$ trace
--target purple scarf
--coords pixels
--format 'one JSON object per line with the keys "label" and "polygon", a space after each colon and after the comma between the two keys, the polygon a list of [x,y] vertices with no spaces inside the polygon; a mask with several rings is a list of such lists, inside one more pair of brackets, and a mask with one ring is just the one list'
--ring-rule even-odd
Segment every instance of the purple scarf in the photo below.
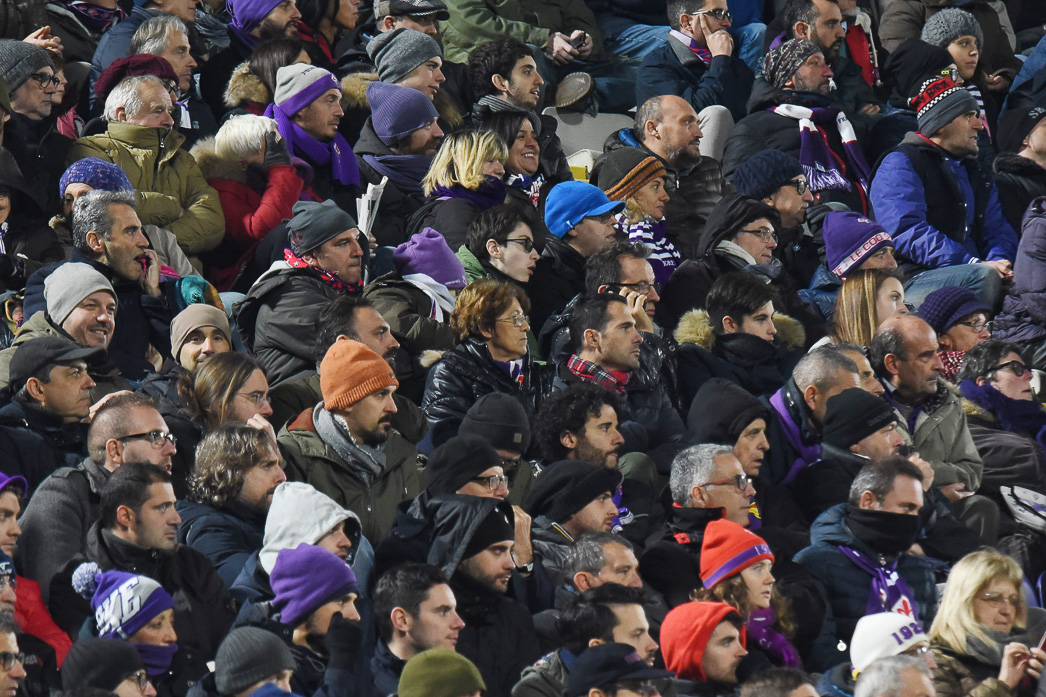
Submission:
{"label": "purple scarf", "polygon": [[865,615],[886,612],[896,612],[907,616],[917,621],[919,619],[912,589],[896,571],[899,558],[887,564],[880,565],[876,564],[864,554],[852,548],[840,545],[838,549],[853,563],[872,577],[871,587],[865,611]]}
{"label": "purple scarf", "polygon": [[476,189],[469,189],[459,184],[454,185],[450,187],[438,186],[433,190],[432,195],[447,198],[458,198],[468,200],[483,210],[505,203],[506,195],[506,186],[502,180],[492,175],[486,175],[482,184]]}
{"label": "purple scarf", "polygon": [[412,194],[420,194],[422,190],[422,181],[430,166],[433,158],[425,155],[390,155],[378,156],[371,154],[363,154],[363,158],[379,175],[388,177],[390,182],[405,193]]}
{"label": "purple scarf", "polygon": [[[811,108],[790,104],[782,104],[769,110],[774,113],[799,121],[801,141],[799,158],[811,189],[816,192],[827,190],[852,191],[852,181],[858,182],[864,197],[868,194],[870,170],[852,127],[841,110],[830,108]],[[842,140],[849,169],[829,147],[825,133],[831,127],[836,128]]]}
{"label": "purple scarf", "polygon": [[1016,400],[1008,397],[987,383],[981,387],[972,380],[964,380],[959,386],[961,392],[964,397],[992,414],[1004,430],[1017,433],[1034,435],[1036,441],[1046,452],[1046,412],[1036,400]]}
{"label": "purple scarf", "polygon": [[125,18],[126,14],[118,5],[115,9],[106,8],[81,0],[67,0],[62,4],[74,14],[88,30],[95,34],[100,34],[106,31],[109,27]]}
{"label": "purple scarf", "polygon": [[770,401],[776,412],[785,435],[790,444],[799,452],[799,456],[793,463],[781,483],[785,485],[791,484],[801,470],[820,459],[821,447],[819,443],[807,445],[803,442],[799,426],[792,417],[784,402],[784,387],[771,396]]}
{"label": "purple scarf", "polygon": [[771,658],[771,662],[775,665],[791,668],[802,669],[802,662],[798,653],[785,636],[773,629],[773,625],[776,618],[772,606],[764,609],[757,609],[752,611],[746,626],[748,641],[755,640],[761,649]]}

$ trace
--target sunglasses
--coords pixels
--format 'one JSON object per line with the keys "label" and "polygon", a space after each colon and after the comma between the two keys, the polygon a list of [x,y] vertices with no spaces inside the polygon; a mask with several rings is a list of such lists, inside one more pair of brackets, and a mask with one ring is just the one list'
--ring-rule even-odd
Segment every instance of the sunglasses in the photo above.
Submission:
{"label": "sunglasses", "polygon": [[717,21],[732,21],[733,17],[730,11],[717,8],[710,10],[699,10],[693,14],[697,15],[707,14]]}

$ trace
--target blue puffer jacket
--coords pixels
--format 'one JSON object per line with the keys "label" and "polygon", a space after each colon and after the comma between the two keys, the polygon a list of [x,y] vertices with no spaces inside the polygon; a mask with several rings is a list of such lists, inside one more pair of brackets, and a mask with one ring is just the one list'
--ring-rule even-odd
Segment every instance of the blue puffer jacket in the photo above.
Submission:
{"label": "blue puffer jacket", "polygon": [[[182,519],[178,534],[179,542],[190,546],[210,559],[226,587],[231,587],[243,569],[248,558],[262,548],[265,518],[264,512],[251,520],[227,508],[220,509],[186,500],[177,502],[176,509]],[[240,506],[237,511],[247,515],[246,507]]]}
{"label": "blue puffer jacket", "polygon": [[130,54],[130,43],[138,28],[148,19],[165,14],[159,9],[150,9],[136,5],[127,17],[113,26],[101,36],[92,58],[90,74],[91,100],[95,99],[93,91],[94,85],[101,73],[116,60]]}
{"label": "blue puffer jacket", "polygon": [[1046,335],[1046,197],[1040,197],[1033,202],[1026,216],[1014,266],[1014,279],[1003,301],[1002,309],[993,321],[993,338],[1009,341],[1041,341]]}
{"label": "blue puffer jacket", "polygon": [[715,56],[708,66],[675,36],[670,34],[666,43],[647,54],[639,68],[636,81],[636,104],[642,104],[649,98],[660,95],[673,94],[682,97],[698,112],[709,106],[722,105],[729,109],[735,122],[747,116],[747,105],[755,78],[750,68],[741,59],[730,56]]}
{"label": "blue puffer jacket", "polygon": [[[855,537],[844,523],[849,504],[839,504],[827,510],[814,521],[810,531],[811,545],[797,554],[793,560],[801,565],[824,587],[829,603],[821,635],[815,643],[811,660],[806,664],[807,670],[823,671],[846,660],[847,654],[836,649],[839,641],[849,644],[858,620],[866,614],[866,608],[871,587],[871,577],[852,562],[837,548],[842,544],[875,558],[881,557]],[[912,589],[920,621],[925,626],[930,626],[937,609],[937,595],[933,569],[923,557],[905,554],[900,557],[897,571]]]}
{"label": "blue puffer jacket", "polygon": [[827,264],[822,264],[816,268],[809,287],[798,292],[800,299],[813,306],[828,323],[832,322],[837,298],[842,285],[842,280],[827,268]]}

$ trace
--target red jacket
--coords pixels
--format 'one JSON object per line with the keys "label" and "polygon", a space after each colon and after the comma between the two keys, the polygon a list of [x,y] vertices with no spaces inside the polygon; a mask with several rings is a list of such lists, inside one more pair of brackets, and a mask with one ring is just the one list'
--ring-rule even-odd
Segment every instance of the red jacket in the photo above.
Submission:
{"label": "red jacket", "polygon": [[54,649],[59,669],[72,645],[71,638],[55,624],[43,600],[39,583],[21,576],[16,576],[17,585],[15,609],[15,618],[22,631],[44,641]]}

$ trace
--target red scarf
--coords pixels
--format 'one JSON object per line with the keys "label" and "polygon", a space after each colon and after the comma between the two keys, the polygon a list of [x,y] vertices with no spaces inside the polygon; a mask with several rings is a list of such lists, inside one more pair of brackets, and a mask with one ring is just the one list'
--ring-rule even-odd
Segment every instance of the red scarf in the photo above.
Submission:
{"label": "red scarf", "polygon": [[285,249],[284,259],[286,263],[293,268],[303,269],[307,268],[319,275],[325,282],[338,292],[355,294],[361,292],[363,285],[362,280],[353,285],[349,285],[327,270],[311,266],[306,262],[297,256],[289,249]]}

